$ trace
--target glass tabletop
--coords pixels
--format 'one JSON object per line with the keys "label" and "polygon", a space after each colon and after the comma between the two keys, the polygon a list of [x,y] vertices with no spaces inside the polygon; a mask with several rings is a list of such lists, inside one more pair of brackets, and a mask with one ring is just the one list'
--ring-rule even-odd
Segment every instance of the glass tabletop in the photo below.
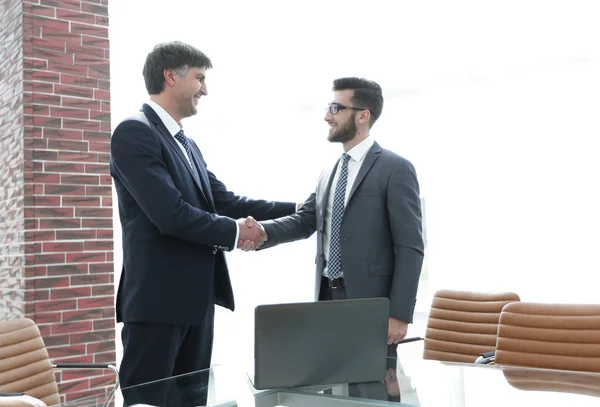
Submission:
{"label": "glass tabletop", "polygon": [[[422,345],[401,345],[398,350],[398,358],[390,359],[382,381],[363,383],[349,383],[296,388],[261,390],[254,389],[252,375],[238,365],[215,366],[210,369],[118,390],[117,400],[124,400],[125,405],[179,406],[262,407],[287,406],[294,407],[373,406],[472,407],[480,406],[493,407],[542,405],[546,407],[574,405],[581,407],[600,405],[600,374],[595,373],[575,372],[443,362],[421,359]],[[64,407],[104,406],[108,399],[105,395],[68,402]]]}
{"label": "glass tabletop", "polygon": [[435,407],[450,407],[483,406],[487,407],[526,406],[542,405],[546,407],[559,406],[600,406],[600,373],[572,372],[491,365],[481,365],[423,360],[416,363],[404,362],[401,356],[396,360],[396,368],[387,370],[384,381],[378,382],[330,385],[327,391],[317,387],[294,390],[304,394],[324,394],[320,397],[339,398],[365,402],[358,405],[393,405]]}

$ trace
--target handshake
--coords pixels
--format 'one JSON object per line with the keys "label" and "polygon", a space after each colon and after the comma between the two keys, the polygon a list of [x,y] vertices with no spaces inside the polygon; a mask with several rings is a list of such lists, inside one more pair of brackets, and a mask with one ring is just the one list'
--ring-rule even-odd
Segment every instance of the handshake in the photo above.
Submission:
{"label": "handshake", "polygon": [[237,245],[237,248],[246,251],[250,251],[258,249],[267,239],[267,235],[264,229],[253,217],[250,216],[245,219],[238,219],[237,221],[239,228],[239,237]]}

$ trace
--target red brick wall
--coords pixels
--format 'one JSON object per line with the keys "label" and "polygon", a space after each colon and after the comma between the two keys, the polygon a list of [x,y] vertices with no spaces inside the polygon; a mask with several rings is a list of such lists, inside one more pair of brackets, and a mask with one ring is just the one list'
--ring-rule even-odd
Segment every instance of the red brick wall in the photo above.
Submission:
{"label": "red brick wall", "polygon": [[[110,86],[107,0],[10,0],[8,8],[22,4],[22,103],[9,104],[10,91],[0,87],[7,96],[2,105],[8,104],[9,118],[19,115],[19,108],[23,111],[21,130],[1,134],[3,145],[17,146],[4,153],[10,165],[2,165],[0,205],[4,206],[1,232],[3,252],[15,252],[14,234],[18,234],[25,262],[21,265],[17,256],[1,267],[2,275],[17,276],[9,279],[8,301],[3,301],[10,317],[21,313],[35,321],[39,326],[53,361],[115,363],[114,287],[111,179],[108,170],[110,131]],[[88,373],[66,371],[60,376],[61,394],[68,394],[67,399],[92,393],[113,382],[114,374],[96,370]],[[2,69],[2,83],[19,74],[6,75],[6,62]],[[14,50],[6,50],[2,61],[20,54]],[[7,194],[11,180],[17,189]],[[19,159],[23,172],[19,178]],[[20,64],[11,60],[8,67]],[[72,382],[78,376],[86,379]],[[2,16],[8,10],[0,10]]]}

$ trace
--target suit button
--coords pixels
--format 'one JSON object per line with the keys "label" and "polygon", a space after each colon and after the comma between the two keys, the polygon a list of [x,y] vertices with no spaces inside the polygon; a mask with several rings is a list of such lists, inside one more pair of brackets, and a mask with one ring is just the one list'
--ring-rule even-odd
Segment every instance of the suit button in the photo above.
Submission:
{"label": "suit button", "polygon": [[324,233],[324,232],[323,228],[320,228],[318,229],[319,233]]}
{"label": "suit button", "polygon": [[348,240],[348,238],[344,238],[341,240],[346,241]]}

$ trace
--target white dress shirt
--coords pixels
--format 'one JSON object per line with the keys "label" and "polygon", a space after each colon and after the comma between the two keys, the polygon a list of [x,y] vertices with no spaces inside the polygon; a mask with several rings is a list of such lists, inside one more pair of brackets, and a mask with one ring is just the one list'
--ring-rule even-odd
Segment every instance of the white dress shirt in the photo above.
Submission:
{"label": "white dress shirt", "polygon": [[[344,208],[346,207],[351,189],[356,179],[361,166],[367,153],[374,144],[374,139],[370,136],[347,152],[350,157],[348,164],[348,175],[345,194]],[[334,177],[331,186],[327,203],[324,221],[325,225],[323,237],[323,246],[326,265],[323,271],[323,275],[327,278],[327,263],[329,259],[329,253],[331,229],[331,217],[335,192],[336,186],[339,179],[342,163],[340,156]]]}
{"label": "white dress shirt", "polygon": [[[168,112],[155,102],[149,99],[146,103],[154,110],[161,120],[183,153],[184,157],[186,157],[188,163],[191,167],[193,165],[183,145],[174,137],[182,128],[171,116]],[[239,237],[239,226],[236,220],[236,235],[234,243],[231,250],[235,250]]]}
{"label": "white dress shirt", "polygon": [[157,114],[169,132],[180,148],[187,160],[190,165],[192,164],[183,145],[174,137],[182,128],[179,125],[170,115],[170,114],[154,101],[148,99],[147,103]]}

